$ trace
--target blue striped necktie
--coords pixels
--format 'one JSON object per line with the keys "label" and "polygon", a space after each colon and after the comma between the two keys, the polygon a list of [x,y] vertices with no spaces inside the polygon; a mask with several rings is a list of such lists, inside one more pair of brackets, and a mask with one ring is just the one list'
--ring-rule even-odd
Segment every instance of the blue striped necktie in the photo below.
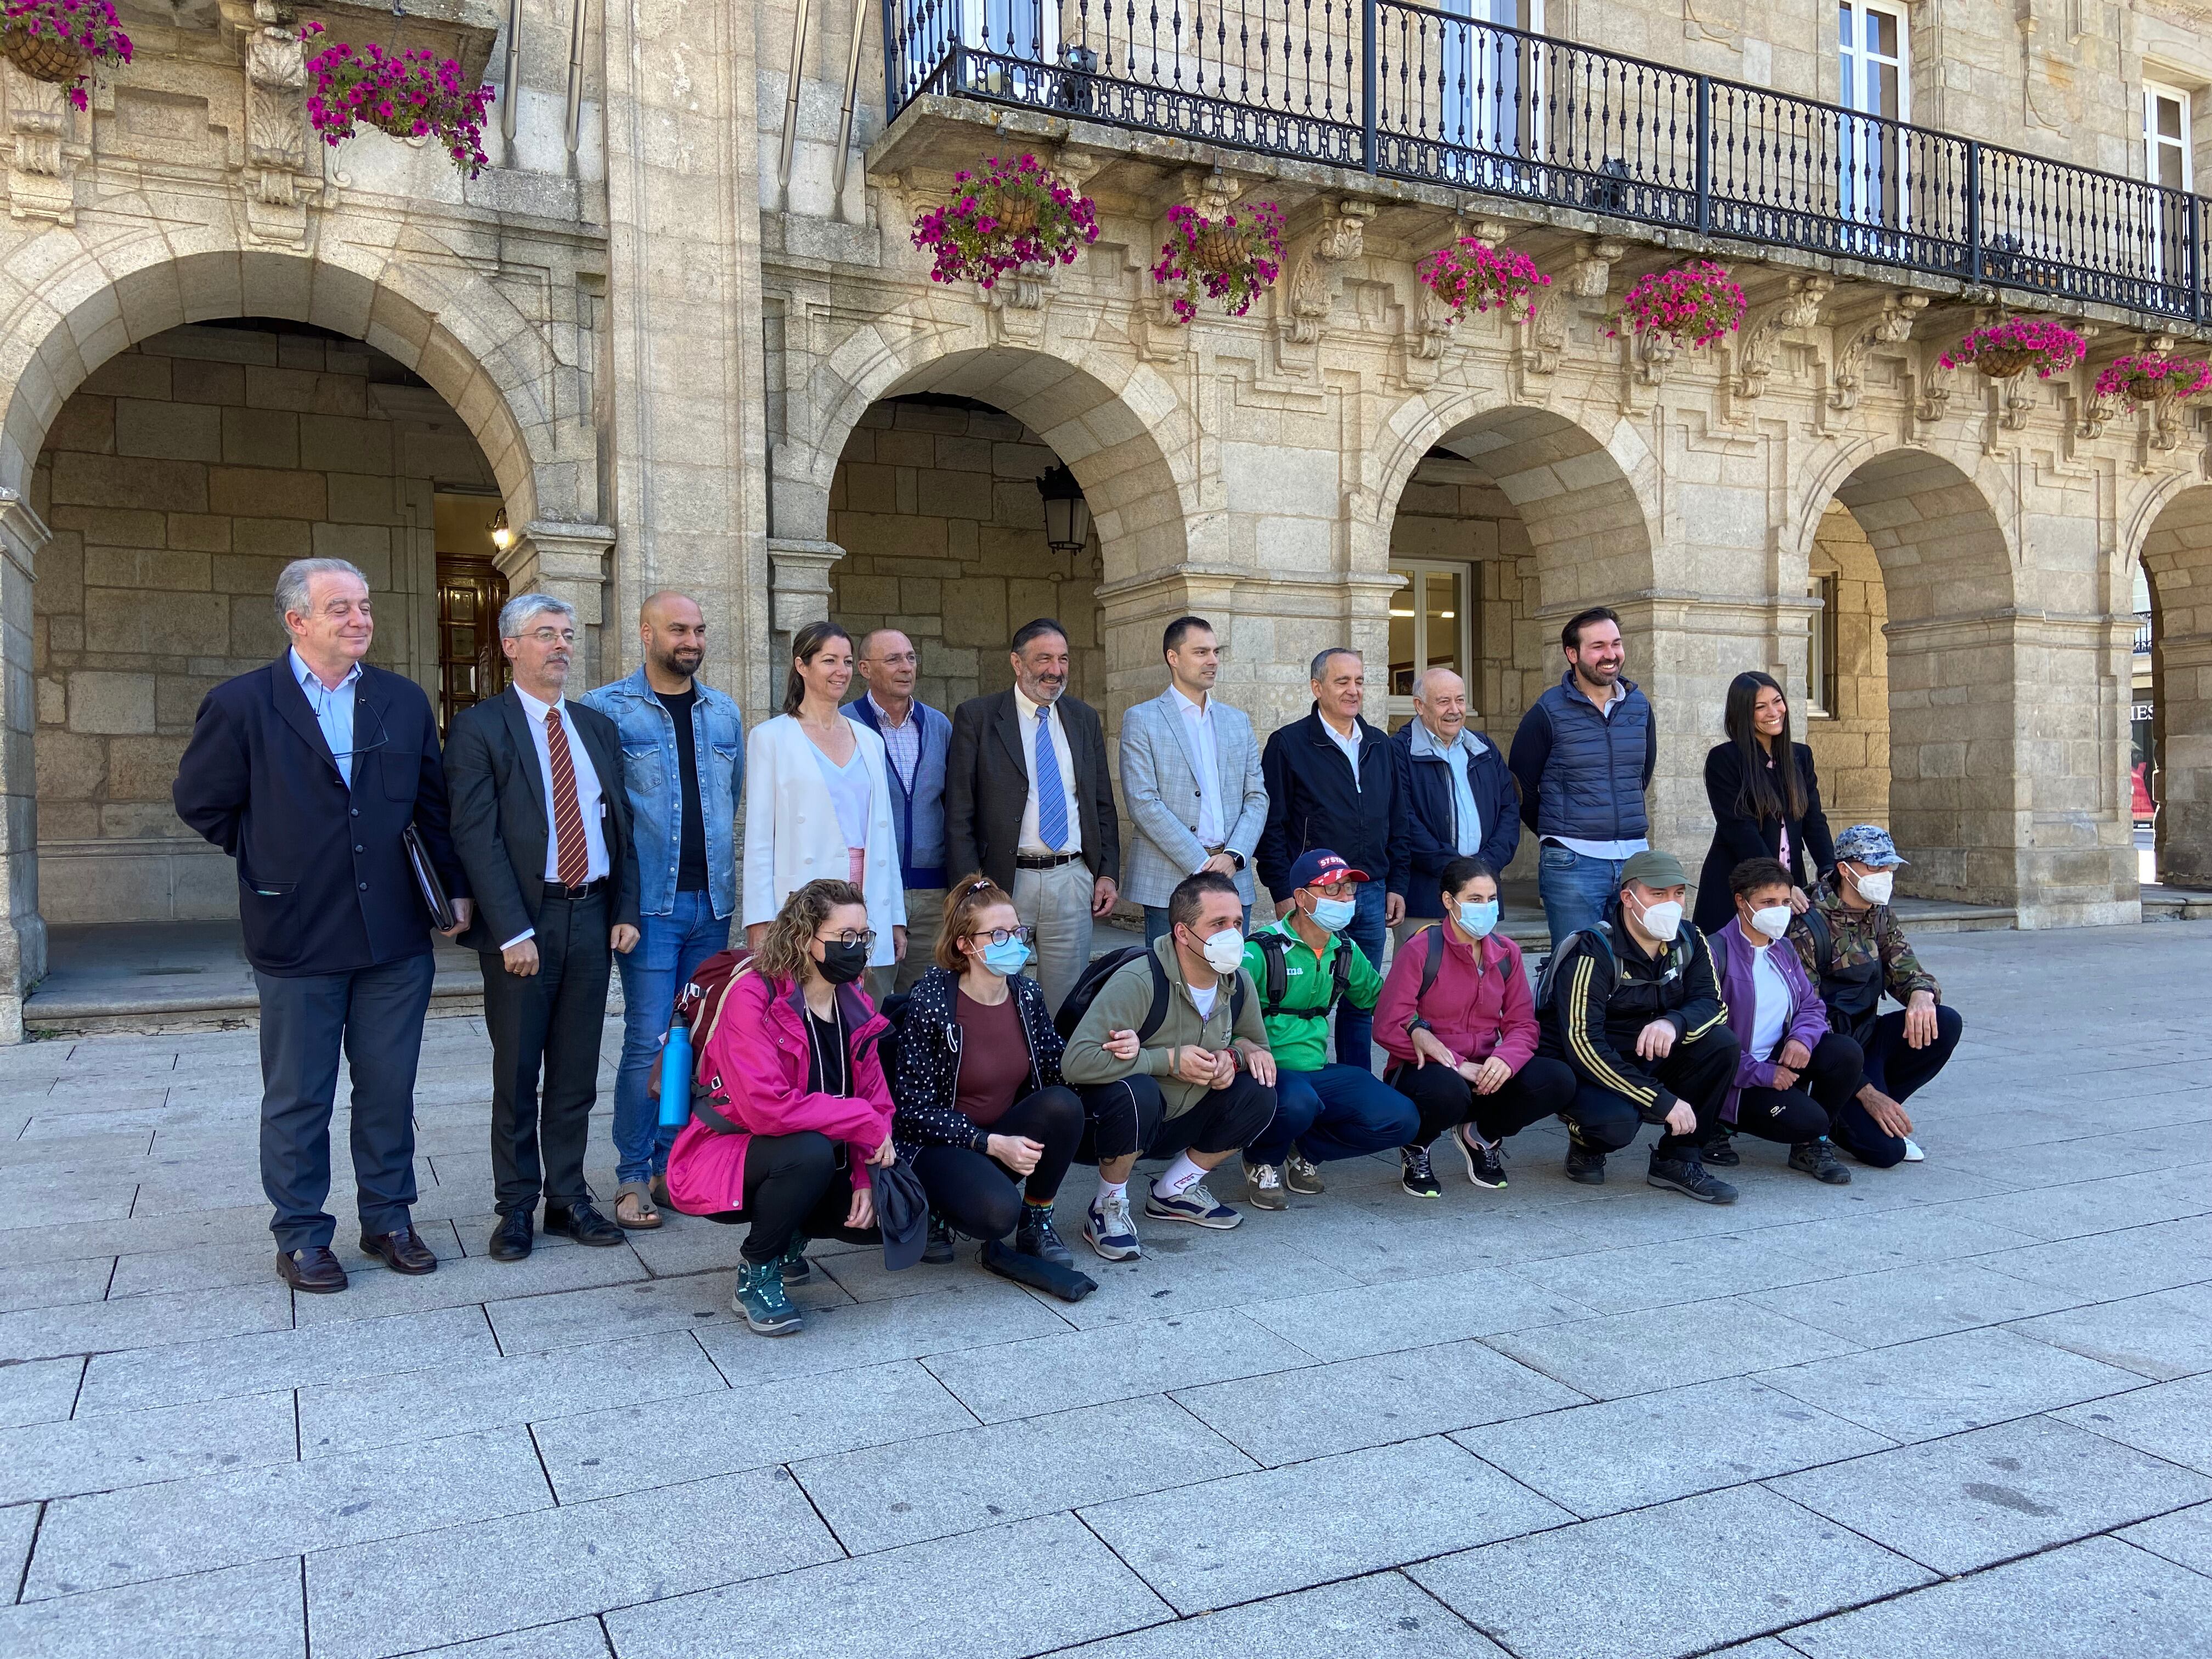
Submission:
{"label": "blue striped necktie", "polygon": [[1037,800],[1037,822],[1040,841],[1054,853],[1062,850],[1067,838],[1068,825],[1066,795],[1050,726],[1051,704],[1039,705],[1035,744],[1035,770]]}

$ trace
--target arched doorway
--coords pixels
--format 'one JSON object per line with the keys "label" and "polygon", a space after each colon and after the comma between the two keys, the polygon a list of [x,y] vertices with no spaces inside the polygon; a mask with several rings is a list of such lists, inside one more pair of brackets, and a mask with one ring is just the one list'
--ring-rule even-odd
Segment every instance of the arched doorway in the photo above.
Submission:
{"label": "arched doorway", "polygon": [[2181,491],[2160,510],[2143,541],[2139,564],[2147,590],[2148,681],[2148,720],[2142,733],[2148,804],[2155,811],[2151,830],[2155,878],[2165,884],[2212,887],[2212,485]]}

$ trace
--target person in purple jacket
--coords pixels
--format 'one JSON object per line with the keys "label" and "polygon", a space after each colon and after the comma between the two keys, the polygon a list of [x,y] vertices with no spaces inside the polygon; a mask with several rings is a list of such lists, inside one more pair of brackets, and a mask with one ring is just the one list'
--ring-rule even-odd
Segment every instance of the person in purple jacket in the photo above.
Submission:
{"label": "person in purple jacket", "polygon": [[1790,1145],[1789,1165],[1826,1184],[1847,1185],[1851,1178],[1827,1139],[1831,1116],[1855,1096],[1863,1067],[1861,1050],[1849,1036],[1831,1031],[1826,1006],[1792,947],[1778,948],[1793,917],[1790,872],[1776,859],[1756,858],[1739,862],[1729,877],[1735,918],[1709,939],[1730,1025],[1741,1046],[1735,1076],[1722,1103],[1720,1131],[1700,1150],[1704,1163],[1735,1165],[1741,1160],[1727,1141],[1732,1129]]}

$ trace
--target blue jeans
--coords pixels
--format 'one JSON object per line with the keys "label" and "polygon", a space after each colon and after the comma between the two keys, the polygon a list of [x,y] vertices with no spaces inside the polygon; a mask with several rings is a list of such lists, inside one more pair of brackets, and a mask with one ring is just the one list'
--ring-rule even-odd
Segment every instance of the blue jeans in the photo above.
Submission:
{"label": "blue jeans", "polygon": [[[1145,906],[1143,909],[1145,922],[1145,942],[1148,947],[1167,935],[1170,930],[1166,907]],[[1243,908],[1242,929],[1249,938],[1250,931],[1251,907],[1247,905]]]}
{"label": "blue jeans", "polygon": [[1316,1072],[1278,1071],[1275,1115],[1260,1138],[1246,1149],[1247,1163],[1280,1165],[1294,1143],[1308,1159],[1316,1163],[1348,1158],[1409,1145],[1417,1139],[1420,1115],[1412,1101],[1362,1066],[1337,1063]]}
{"label": "blue jeans", "polygon": [[1562,846],[1547,842],[1540,847],[1539,866],[1539,892],[1547,918],[1552,944],[1555,951],[1573,932],[1594,926],[1601,921],[1620,891],[1625,861],[1586,857]]}
{"label": "blue jeans", "polygon": [[615,1086],[613,1127],[618,1182],[641,1182],[664,1171],[677,1129],[659,1127],[658,1103],[647,1097],[648,1082],[659,1060],[662,1039],[668,1030],[676,994],[702,962],[727,947],[731,918],[715,919],[708,893],[679,890],[667,915],[641,915],[639,941],[629,953],[616,955],[625,1000],[623,1048]]}
{"label": "blue jeans", "polygon": [[[1385,920],[1386,896],[1378,879],[1357,885],[1356,913],[1353,920],[1343,931],[1343,937],[1358,946],[1378,974],[1382,970],[1388,928]],[[1335,1017],[1335,1056],[1338,1062],[1372,1073],[1372,1011],[1354,1008],[1348,996],[1340,1002]]]}

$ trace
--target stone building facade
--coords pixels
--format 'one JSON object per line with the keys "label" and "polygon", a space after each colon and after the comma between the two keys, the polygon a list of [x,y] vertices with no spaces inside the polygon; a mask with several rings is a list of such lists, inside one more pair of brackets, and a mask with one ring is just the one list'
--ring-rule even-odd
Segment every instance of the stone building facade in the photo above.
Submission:
{"label": "stone building facade", "polygon": [[[0,1034],[43,969],[46,924],[222,915],[221,874],[162,817],[162,785],[197,687],[274,647],[255,589],[283,548],[349,546],[382,579],[379,658],[434,682],[430,611],[441,493],[495,490],[513,532],[500,572],[577,603],[592,679],[633,666],[635,600],[672,584],[699,595],[714,633],[709,672],[756,718],[772,711],[790,631],[817,615],[903,625],[923,643],[925,685],[945,700],[1002,683],[999,629],[1048,608],[1078,636],[1080,689],[1113,719],[1159,686],[1158,629],[1185,610],[1215,618],[1229,651],[1220,690],[1268,726],[1303,712],[1311,653],[1345,641],[1368,654],[1371,714],[1390,716],[1407,650],[1468,669],[1482,728],[1502,738],[1557,667],[1559,623],[1585,604],[1613,605],[1662,725],[1657,837],[1694,856],[1710,832],[1701,771],[1731,676],[1759,666],[1793,687],[1838,808],[1888,821],[1912,860],[1909,891],[2014,908],[2023,927],[2127,921],[2139,915],[2126,776],[2133,583],[2152,590],[2166,878],[2212,880],[2212,460],[2193,408],[2111,409],[2090,395],[2096,368],[2125,350],[2205,348],[2192,315],[2141,298],[2199,259],[2168,223],[2189,187],[2212,70],[2202,0],[1941,0],[1753,8],[1735,0],[1499,0],[1485,13],[1536,32],[1489,59],[1513,97],[1431,112],[1461,125],[1439,149],[1386,96],[1390,162],[1364,166],[1358,88],[1342,74],[1251,119],[1228,117],[1220,33],[1127,36],[1140,9],[982,0],[833,5],[424,0],[414,4],[124,3],[138,56],[75,112],[54,89],[0,66],[8,216],[0,222]],[[1733,114],[1783,94],[1858,112],[1788,106],[1830,143],[1911,145],[1832,204],[1858,226],[1821,240],[1787,210],[1653,222],[1663,190],[1631,155],[1578,155],[1572,116],[1618,81],[1580,41],[1685,72],[1650,78]],[[434,148],[368,133],[331,150],[306,128],[301,22],[389,45],[430,44],[497,88],[485,173],[465,182]],[[1097,201],[1103,234],[1073,264],[981,291],[932,284],[908,227],[979,159],[1035,151]],[[1884,200],[1957,200],[1948,149],[1880,122],[1982,138],[1991,211],[2038,200],[2045,161],[2104,169],[2102,222],[2142,223],[2128,283],[2055,279],[2017,223],[1978,233],[1975,270],[1929,272],[1895,258],[1926,226]],[[1176,321],[1151,277],[1170,207],[1267,201],[1288,216],[1283,274],[1249,315]],[[1656,353],[1608,331],[1620,295],[1640,274],[1700,254],[1728,264],[1753,300],[1741,331],[1707,350]],[[1413,276],[1416,261],[1458,234],[1525,252],[1553,279],[1531,319],[1447,316]],[[2094,329],[2090,363],[2049,381],[1987,382],[1936,362],[1966,325],[2016,312]],[[1054,460],[1073,470],[1096,522],[1074,558],[1045,548],[1029,478]],[[343,409],[256,398],[255,369],[319,375]],[[997,52],[967,79],[905,80],[927,29],[939,55]],[[1340,9],[1314,61],[1358,67],[1361,8]],[[1410,40],[1442,15],[1389,12],[1377,55],[1402,66]],[[1729,140],[1697,164],[1717,179],[1751,153]],[[1775,163],[1778,192],[1805,186],[1802,159]],[[1512,121],[1522,162],[1492,157]]]}

